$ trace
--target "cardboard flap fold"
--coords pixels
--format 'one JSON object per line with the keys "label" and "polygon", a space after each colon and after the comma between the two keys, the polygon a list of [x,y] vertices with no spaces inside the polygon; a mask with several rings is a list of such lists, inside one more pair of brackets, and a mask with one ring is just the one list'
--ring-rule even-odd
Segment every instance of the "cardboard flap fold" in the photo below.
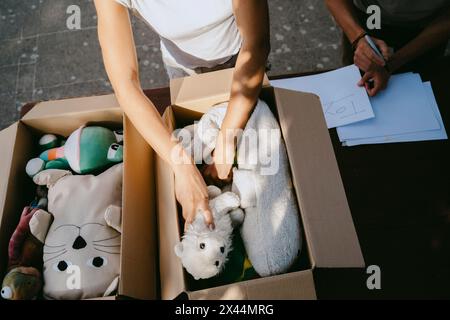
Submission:
{"label": "cardboard flap fold", "polygon": [[151,148],[134,127],[127,117],[124,117],[124,166],[123,189],[122,230],[121,277],[119,288],[119,295],[142,299],[157,299],[157,251],[156,246],[157,238],[155,194],[154,167],[154,154]]}
{"label": "cardboard flap fold", "polygon": [[306,270],[293,273],[286,274],[275,277],[261,278],[208,289],[191,292],[188,293],[189,298],[195,300],[241,300],[245,299],[252,300],[290,300],[294,299],[309,300],[313,300],[317,299],[312,270]]}
{"label": "cardboard flap fold", "polygon": [[92,112],[95,111],[107,110],[113,108],[120,108],[120,107],[114,94],[109,95],[88,97],[49,101],[39,103],[26,114],[23,118],[23,120],[38,119],[49,117],[53,117],[64,114],[66,117],[72,113]]}
{"label": "cardboard flap fold", "polygon": [[[111,123],[122,122],[122,111],[114,95],[99,96],[51,101],[39,103],[23,117],[22,122],[33,128],[38,129],[42,132],[50,133],[57,133],[66,136],[70,135],[75,128],[88,124],[94,120],[91,119],[100,119],[105,126]],[[49,120],[44,123],[40,120],[44,119]]]}
{"label": "cardboard flap fold", "polygon": [[[35,196],[35,186],[30,181],[32,180],[25,174],[25,167],[27,162],[30,158],[30,154],[34,149],[34,140],[30,132],[21,122],[17,122],[7,129],[1,132],[0,137],[0,145],[2,149],[0,160],[0,253],[8,253],[8,248],[9,240],[17,225],[19,216],[25,205],[29,205],[29,201]],[[8,255],[0,254],[0,274],[3,274],[6,264]]]}
{"label": "cardboard flap fold", "polygon": [[364,261],[350,211],[337,163],[319,99],[316,95],[280,89],[274,89],[278,110],[281,128],[285,140],[295,185],[306,236],[308,240],[312,262],[316,267],[329,268],[339,268],[364,267]]}
{"label": "cardboard flap fold", "polygon": [[[177,204],[174,191],[174,174],[168,163],[159,157],[157,157],[156,163],[157,199],[158,205],[157,209],[158,217],[159,240],[161,292],[161,299],[175,299],[181,292],[186,291],[183,267],[179,258],[175,256],[174,247],[180,240],[180,230],[178,222],[177,208]],[[170,131],[174,131],[174,114],[170,106],[163,115],[163,120]]]}
{"label": "cardboard flap fold", "polygon": [[[189,77],[174,79],[170,81],[171,104],[190,108],[195,111],[204,113],[212,106],[229,100],[233,77],[234,72],[234,68],[231,68],[218,71],[196,75]],[[263,87],[269,85],[269,81],[266,75],[263,81]]]}
{"label": "cardboard flap fold", "polygon": [[0,132],[0,146],[2,151],[0,158],[0,223],[2,219],[7,193],[9,177],[11,168],[14,148],[14,146],[18,128],[18,123],[14,123],[14,124]]}

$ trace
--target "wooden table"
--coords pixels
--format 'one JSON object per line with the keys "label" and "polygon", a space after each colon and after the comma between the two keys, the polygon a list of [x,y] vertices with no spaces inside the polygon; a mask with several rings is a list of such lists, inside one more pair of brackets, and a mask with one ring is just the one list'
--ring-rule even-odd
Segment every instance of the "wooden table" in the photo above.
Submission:
{"label": "wooden table", "polygon": [[[320,298],[450,298],[450,145],[449,140],[362,146],[348,148],[341,146],[334,128],[330,133],[354,221],[365,260],[367,265],[378,265],[381,269],[381,290],[368,290],[366,286],[367,275],[364,270],[316,270],[315,275],[318,294]],[[448,133],[450,128],[450,59],[448,58],[433,62],[426,70],[415,70],[421,73],[423,81],[430,80]],[[158,88],[144,91],[161,113],[170,103],[170,88]],[[306,74],[292,74],[272,78],[285,78]],[[22,109],[23,114],[35,104],[28,104]]]}

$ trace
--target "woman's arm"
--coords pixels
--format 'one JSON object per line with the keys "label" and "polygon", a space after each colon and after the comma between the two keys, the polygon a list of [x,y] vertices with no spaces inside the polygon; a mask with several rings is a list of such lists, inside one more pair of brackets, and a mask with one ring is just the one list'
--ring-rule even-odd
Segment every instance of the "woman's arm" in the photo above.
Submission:
{"label": "woman's arm", "polygon": [[177,142],[171,139],[171,134],[163,122],[157,110],[151,101],[144,95],[140,84],[137,58],[128,10],[121,5],[113,1],[95,0],[98,17],[98,33],[105,67],[119,103],[127,116],[143,137],[162,158],[169,163],[175,172],[177,197],[183,208],[183,215],[189,224],[195,216],[197,209],[202,209],[205,213],[207,224],[212,224],[212,217],[209,209],[206,185],[191,159],[181,150],[177,153],[180,157],[174,157],[173,149],[177,147]]}
{"label": "woman's arm", "polygon": [[242,47],[238,56],[234,73],[229,104],[227,112],[222,125],[214,154],[214,161],[219,179],[226,179],[229,175],[234,160],[235,148],[235,142],[237,134],[236,129],[243,129],[247,122],[256,104],[261,88],[264,77],[267,59],[270,49],[270,35],[268,6],[266,0],[233,0],[233,8],[238,28],[243,39]]}
{"label": "woman's arm", "polygon": [[394,71],[430,50],[450,39],[450,8],[446,8],[446,10],[434,20],[415,38],[394,54],[388,63],[390,70]]}

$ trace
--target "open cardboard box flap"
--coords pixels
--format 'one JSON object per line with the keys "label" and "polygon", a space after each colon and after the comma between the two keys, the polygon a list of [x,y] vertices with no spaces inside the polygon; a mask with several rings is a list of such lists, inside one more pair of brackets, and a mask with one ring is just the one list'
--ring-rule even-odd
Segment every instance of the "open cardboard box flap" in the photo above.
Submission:
{"label": "open cardboard box flap", "polygon": [[[17,213],[24,204],[23,194],[18,194],[17,190],[30,189],[31,179],[25,175],[25,165],[32,156],[37,135],[50,132],[67,136],[79,126],[89,123],[124,127],[124,166],[122,218],[122,247],[118,295],[144,299],[154,299],[158,297],[156,234],[156,227],[154,165],[154,152],[123,113],[113,95],[81,98],[39,103],[20,121],[0,132],[0,144],[2,148],[2,157],[0,157],[0,203],[1,231],[0,235],[11,234],[18,219]],[[8,239],[0,237],[2,253],[6,251]]]}
{"label": "open cardboard box flap", "polygon": [[14,123],[14,124],[4,130],[0,131],[0,145],[2,149],[2,155],[0,158],[0,178],[1,176],[0,185],[0,226],[2,219],[6,203],[6,199],[9,182],[10,173],[11,171],[13,154],[16,137],[18,129],[18,123]]}
{"label": "open cardboard box flap", "polygon": [[[179,227],[178,216],[170,213],[177,212],[177,203],[174,194],[174,174],[169,165],[159,157],[156,158],[156,170],[158,213],[159,246],[160,260],[160,282],[168,285],[161,286],[161,295],[163,299],[175,299],[181,292],[185,291],[185,282],[182,264],[179,259],[175,257],[174,250],[175,245],[179,242],[179,235],[181,231]],[[169,107],[163,115],[163,120],[169,129],[174,129],[173,116],[172,109]]]}
{"label": "open cardboard box flap", "polygon": [[156,209],[155,198],[154,153],[150,146],[138,132],[129,119],[125,115],[124,120],[124,178],[122,211],[129,214],[123,215],[122,222],[121,278],[119,289],[119,295],[142,299],[156,299],[158,295],[157,244]]}
{"label": "open cardboard box flap", "polygon": [[313,300],[317,299],[313,278],[312,270],[306,270],[298,272],[285,274],[274,277],[262,278],[235,283],[229,285],[196,291],[188,293],[189,298],[193,300],[281,300],[295,300],[299,299],[304,300]]}
{"label": "open cardboard box flap", "polygon": [[[198,112],[205,113],[212,105],[227,101],[229,100],[230,93],[232,82],[234,69],[232,68],[203,74],[199,74],[183,78],[172,79],[170,82],[171,101],[172,105],[182,106]],[[270,84],[267,76],[265,75],[263,82],[263,86],[269,86]]]}
{"label": "open cardboard box flap", "polygon": [[114,94],[110,94],[111,95],[94,96],[52,101],[40,102],[23,117],[23,120],[35,119],[39,119],[47,117],[52,117],[63,114],[67,116],[73,113],[77,114],[85,112],[89,112],[114,109],[120,107]]}
{"label": "open cardboard box flap", "polygon": [[[22,122],[33,128],[39,127],[42,132],[55,132],[56,129],[59,129],[62,135],[68,135],[73,131],[72,128],[76,128],[89,123],[94,119],[101,118],[103,123],[114,122],[118,111],[119,113],[120,107],[114,94],[88,97],[43,102],[39,103],[22,118]],[[64,123],[68,129],[61,131],[58,124]],[[51,120],[44,123],[39,121],[43,119],[47,119]]]}
{"label": "open cardboard box flap", "polygon": [[316,95],[275,88],[275,97],[278,108],[281,129],[284,136],[300,209],[306,235],[308,240],[311,257],[315,266],[321,268],[351,268],[364,267],[364,261],[336,160],[321,106],[320,100]]}

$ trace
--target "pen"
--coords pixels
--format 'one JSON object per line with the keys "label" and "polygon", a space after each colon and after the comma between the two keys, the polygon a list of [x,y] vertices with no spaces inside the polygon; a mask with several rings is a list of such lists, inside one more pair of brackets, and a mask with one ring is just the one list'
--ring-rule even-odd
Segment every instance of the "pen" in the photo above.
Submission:
{"label": "pen", "polygon": [[[368,43],[369,45],[376,54],[381,58],[384,63],[386,63],[386,62],[383,55],[382,55],[380,51],[369,35],[365,35],[365,39]],[[374,83],[372,78],[370,81],[369,79],[369,87],[372,88],[373,88]]]}
{"label": "pen", "polygon": [[366,35],[365,38],[369,45],[376,54],[385,62],[386,62],[383,55],[382,54],[376,45],[373,41],[371,37],[368,35]]}

